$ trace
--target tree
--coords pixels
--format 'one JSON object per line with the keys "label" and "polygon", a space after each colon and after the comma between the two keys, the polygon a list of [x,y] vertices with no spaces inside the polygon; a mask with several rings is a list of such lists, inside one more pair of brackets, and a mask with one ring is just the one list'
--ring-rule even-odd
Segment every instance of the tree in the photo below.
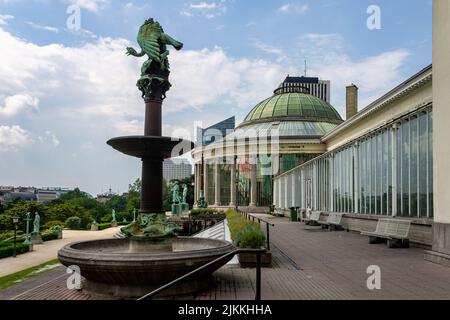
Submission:
{"label": "tree", "polygon": [[126,209],[129,214],[132,214],[135,209],[139,210],[140,206],[141,190],[141,180],[137,179],[134,183],[129,185],[129,187],[127,199],[127,209]]}
{"label": "tree", "polygon": [[64,204],[60,204],[52,206],[48,208],[46,217],[48,221],[65,221],[70,217],[76,216],[80,211],[84,211],[85,209],[77,206],[70,203],[62,203]]}
{"label": "tree", "polygon": [[73,190],[61,195],[59,199],[59,200],[64,202],[69,200],[83,198],[92,198],[87,193],[83,192],[78,188],[76,188]]}
{"label": "tree", "polygon": [[30,202],[19,201],[15,206],[11,207],[4,212],[1,216],[0,225],[0,230],[12,230],[14,226],[13,227],[12,216],[19,216],[19,229],[25,230],[26,224],[26,215],[29,211],[31,214],[31,219],[33,219],[35,212],[38,212],[41,218],[41,225],[49,221],[46,218],[47,211],[47,207],[44,205],[36,202],[28,201]]}
{"label": "tree", "polygon": [[127,198],[123,196],[115,195],[109,199],[105,204],[106,207],[108,211],[116,210],[118,212],[125,212],[127,208]]}

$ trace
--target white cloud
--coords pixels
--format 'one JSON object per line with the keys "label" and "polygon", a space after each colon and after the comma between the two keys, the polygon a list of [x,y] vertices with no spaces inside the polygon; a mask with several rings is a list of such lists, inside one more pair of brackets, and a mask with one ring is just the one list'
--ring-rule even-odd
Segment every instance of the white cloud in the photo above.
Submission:
{"label": "white cloud", "polygon": [[50,31],[48,32],[58,33],[59,31],[59,29],[54,27],[42,25],[37,23],[31,22],[30,23],[29,21],[25,23],[29,25],[33,28],[39,30]]}
{"label": "white cloud", "polygon": [[288,3],[283,5],[277,10],[280,12],[285,13],[289,13],[302,14],[306,13],[309,9],[309,5],[308,4],[292,3]]}
{"label": "white cloud", "polygon": [[[34,111],[33,107],[7,107],[6,99],[24,93],[39,100],[39,117],[27,117],[21,127],[1,126],[0,149],[16,150],[32,141],[30,132],[41,132],[48,129],[49,134],[40,134],[42,141],[57,148],[47,148],[40,154],[42,146],[32,150],[33,156],[56,167],[64,162],[64,168],[50,169],[65,179],[60,183],[87,186],[93,191],[98,188],[97,181],[103,179],[127,185],[130,175],[139,175],[139,168],[134,161],[114,152],[104,142],[110,138],[122,134],[142,134],[143,102],[135,85],[143,59],[132,58],[125,55],[125,48],[131,45],[130,41],[122,39],[100,38],[77,47],[70,47],[58,44],[38,45],[10,34],[0,27],[0,81],[1,94],[0,105],[4,116],[8,110]],[[212,49],[171,51],[171,81],[173,85],[164,104],[165,115],[172,113],[171,122],[164,120],[164,132],[169,134],[177,130],[176,120],[191,132],[194,120],[214,121],[231,115],[249,110],[260,101],[269,96],[287,74],[298,74],[298,70],[303,69],[299,64],[310,53],[318,54],[309,63],[310,72],[332,81],[333,101],[344,102],[345,86],[352,82],[360,86],[363,100],[392,87],[402,79],[400,70],[408,55],[407,51],[399,50],[380,54],[356,61],[347,55],[343,38],[338,35],[311,34],[299,41],[299,48],[293,48],[296,54],[290,54],[287,49],[280,48],[293,61],[280,63],[259,59],[232,58],[224,49],[217,47]],[[108,160],[112,166],[126,165],[124,171],[113,176],[103,165]],[[98,175],[98,179],[87,179],[82,173],[87,170],[93,175]],[[38,181],[46,181],[48,174],[35,174]],[[50,152],[55,152],[56,164],[49,158]],[[74,169],[69,173],[64,169],[69,165]],[[21,112],[7,112],[20,116]],[[80,158],[70,157],[75,152]],[[74,146],[79,146],[79,150],[73,151]],[[206,110],[200,114],[194,110]],[[86,140],[90,143],[83,147]]]}
{"label": "white cloud", "polygon": [[307,58],[308,64],[308,75],[313,76],[319,76],[323,79],[331,80],[332,92],[332,99],[333,103],[342,114],[344,113],[345,98],[345,86],[354,83],[359,87],[361,95],[360,107],[363,107],[392,88],[403,80],[401,69],[405,64],[410,55],[409,51],[402,49],[384,52],[357,60],[352,59],[347,53],[345,39],[339,34],[326,34],[310,33],[299,38],[298,43],[299,60]]}
{"label": "white cloud", "polygon": [[247,108],[264,98],[273,90],[287,70],[280,65],[262,60],[236,59],[230,58],[223,49],[217,47],[212,50],[206,49],[198,51],[189,51],[173,52],[171,62],[173,71],[172,78],[174,85],[167,101],[166,107],[168,111],[177,111],[191,107],[200,109],[208,105],[227,102],[234,107],[243,107]]}
{"label": "white cloud", "polygon": [[2,107],[0,104],[0,116],[8,117],[13,116],[22,112],[27,112],[27,113],[39,110],[39,99],[38,99],[27,94],[19,94],[17,95],[9,96],[4,99],[4,104]]}
{"label": "white cloud", "polygon": [[203,17],[207,19],[212,19],[221,16],[227,12],[226,0],[222,0],[214,2],[207,2],[205,1],[187,4],[186,4],[184,9],[180,11],[180,15],[188,17],[199,16]]}
{"label": "white cloud", "polygon": [[66,3],[77,6],[88,11],[97,13],[98,12],[104,9],[111,2],[108,0],[65,0]]}
{"label": "white cloud", "polygon": [[59,146],[60,142],[58,138],[57,138],[55,134],[50,131],[47,131],[45,132],[47,136],[51,142],[55,147]]}
{"label": "white cloud", "polygon": [[10,15],[4,15],[0,14],[0,26],[5,25],[7,25],[9,20],[15,19],[14,18],[14,16]]}
{"label": "white cloud", "polygon": [[15,125],[16,126],[0,126],[0,151],[16,151],[20,148],[30,143],[32,140],[29,132],[23,129],[19,126]]}

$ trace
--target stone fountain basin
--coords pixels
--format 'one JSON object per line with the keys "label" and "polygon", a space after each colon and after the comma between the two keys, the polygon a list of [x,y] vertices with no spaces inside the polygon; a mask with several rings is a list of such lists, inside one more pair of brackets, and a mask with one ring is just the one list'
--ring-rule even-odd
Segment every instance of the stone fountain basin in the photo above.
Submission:
{"label": "stone fountain basin", "polygon": [[[58,253],[58,258],[64,266],[78,266],[81,272],[81,276],[85,278],[83,289],[93,294],[121,298],[133,298],[140,297],[234,250],[234,246],[228,242],[219,240],[184,237],[175,238],[168,249],[158,244],[147,252],[129,253],[131,240],[127,239],[111,239],[72,243],[62,248]],[[206,288],[210,283],[211,274],[230,261],[232,256],[213,265],[190,280],[166,292],[167,295],[193,293]]]}
{"label": "stone fountain basin", "polygon": [[126,137],[119,137],[112,139],[106,143],[116,150],[129,156],[140,158],[163,158],[165,159],[180,156],[191,151],[194,147],[194,143],[187,140],[176,139],[168,137],[142,136],[130,136]]}

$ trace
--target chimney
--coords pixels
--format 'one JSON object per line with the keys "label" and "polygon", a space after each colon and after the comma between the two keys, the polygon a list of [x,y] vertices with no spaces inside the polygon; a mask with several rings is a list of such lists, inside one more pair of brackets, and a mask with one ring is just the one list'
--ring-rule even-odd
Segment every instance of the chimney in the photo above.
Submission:
{"label": "chimney", "polygon": [[357,114],[358,110],[358,88],[356,85],[352,84],[352,85],[346,87],[346,120],[350,119],[352,117]]}

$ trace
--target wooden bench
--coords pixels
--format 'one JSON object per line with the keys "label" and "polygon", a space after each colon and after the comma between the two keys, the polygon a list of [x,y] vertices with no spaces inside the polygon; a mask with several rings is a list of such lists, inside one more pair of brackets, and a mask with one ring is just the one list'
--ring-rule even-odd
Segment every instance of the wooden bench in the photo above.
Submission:
{"label": "wooden bench", "polygon": [[379,219],[375,232],[361,232],[361,234],[369,237],[369,243],[372,244],[381,243],[386,241],[389,248],[409,248],[409,235],[411,224],[411,220],[387,219]]}
{"label": "wooden bench", "polygon": [[317,223],[321,224],[324,229],[327,228],[331,231],[337,230],[341,230],[343,229],[342,224],[342,220],[344,216],[344,214],[342,213],[330,212],[327,221],[320,221]]}
{"label": "wooden bench", "polygon": [[305,219],[304,220],[305,224],[312,226],[320,226],[320,224],[319,223],[322,212],[318,211],[310,211],[309,217],[308,217]]}

